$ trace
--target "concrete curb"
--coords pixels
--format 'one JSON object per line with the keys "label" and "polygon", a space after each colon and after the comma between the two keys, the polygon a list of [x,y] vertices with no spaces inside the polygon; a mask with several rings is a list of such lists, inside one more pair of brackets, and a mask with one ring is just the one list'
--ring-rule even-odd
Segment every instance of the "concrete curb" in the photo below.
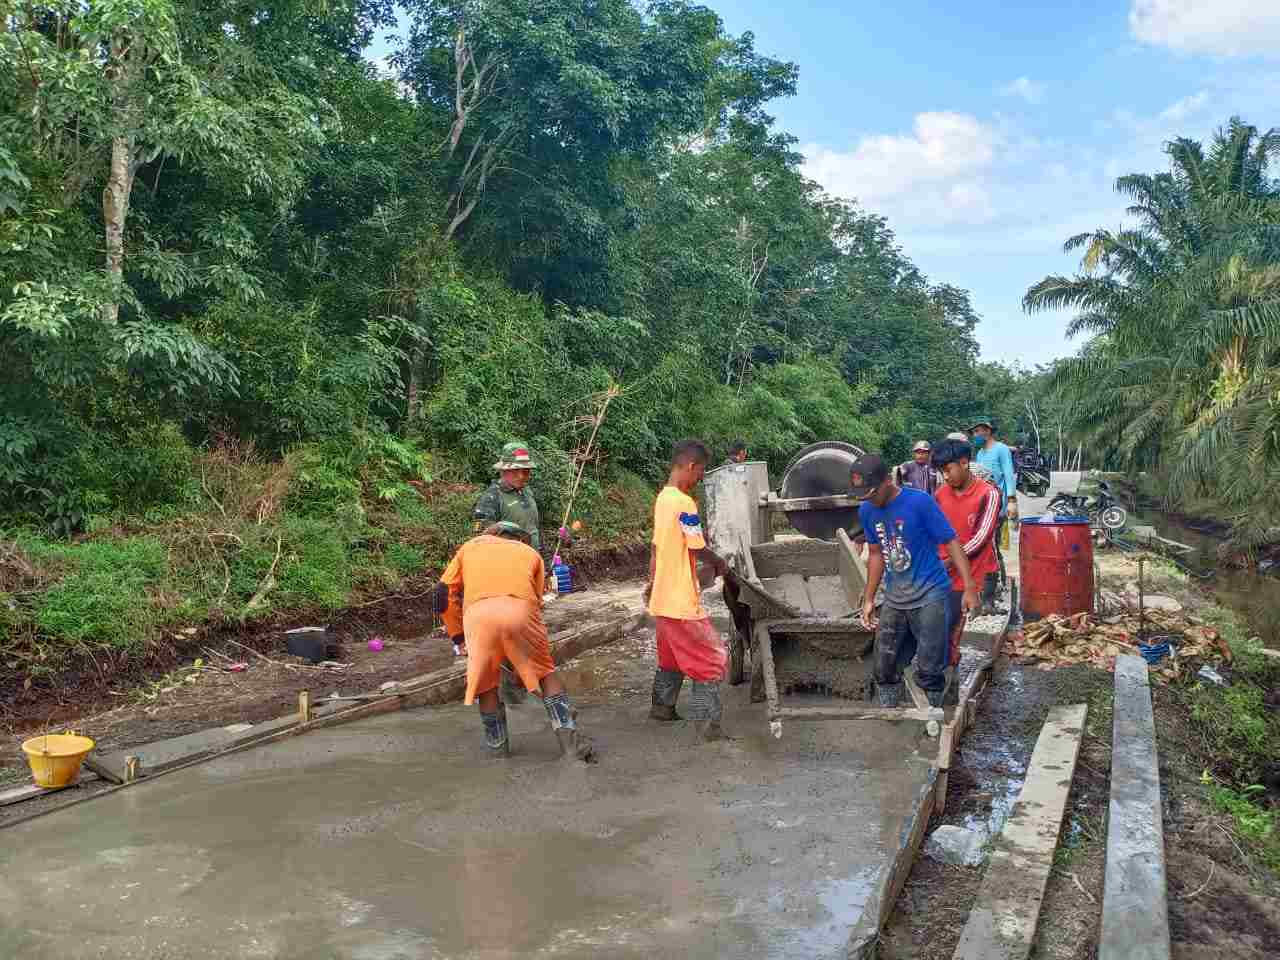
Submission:
{"label": "concrete curb", "polygon": [[1167,904],[1167,882],[1157,750],[1147,665],[1141,657],[1122,655],[1116,659],[1111,779],[1104,892],[1098,960],[1168,960],[1171,951]]}
{"label": "concrete curb", "polygon": [[[899,835],[897,847],[885,870],[881,873],[857,923],[852,928],[844,955],[847,960],[875,960],[882,931],[892,917],[894,905],[910,873],[937,804],[938,792],[946,789],[946,778],[936,759],[929,772],[927,781],[913,799],[910,813]],[[1001,655],[1005,640],[1015,619],[1013,604],[1003,627],[994,638],[991,655],[978,664],[974,676],[990,670]]]}

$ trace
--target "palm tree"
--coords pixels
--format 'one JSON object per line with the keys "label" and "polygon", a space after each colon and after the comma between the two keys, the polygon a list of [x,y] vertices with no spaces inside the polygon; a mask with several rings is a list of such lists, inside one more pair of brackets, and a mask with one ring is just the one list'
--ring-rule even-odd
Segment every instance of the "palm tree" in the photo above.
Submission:
{"label": "palm tree", "polygon": [[1100,230],[1069,238],[1064,249],[1083,252],[1082,272],[1074,277],[1050,276],[1033,286],[1023,299],[1027,312],[1065,307],[1078,310],[1067,334],[1090,337],[1080,354],[1060,365],[1053,384],[1076,400],[1083,413],[1075,426],[1081,439],[1118,466],[1159,468],[1169,479],[1172,496],[1200,493],[1213,497],[1239,517],[1238,532],[1245,544],[1257,543],[1260,532],[1247,519],[1280,503],[1269,478],[1280,474],[1280,202],[1280,189],[1267,170],[1280,148],[1280,132],[1262,132],[1234,117],[1214,138],[1207,153],[1201,143],[1181,137],[1167,146],[1171,170],[1154,175],[1134,174],[1118,179],[1115,189],[1129,198],[1133,227],[1117,231]]}

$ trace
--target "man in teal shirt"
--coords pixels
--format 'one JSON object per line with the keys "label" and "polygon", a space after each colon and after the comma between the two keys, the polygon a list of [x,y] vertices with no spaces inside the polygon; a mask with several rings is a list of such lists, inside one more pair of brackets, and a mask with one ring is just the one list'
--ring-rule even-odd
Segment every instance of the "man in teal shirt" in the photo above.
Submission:
{"label": "man in teal shirt", "polygon": [[[979,419],[968,429],[976,450],[975,462],[991,474],[991,482],[1001,493],[1000,525],[996,532],[995,545],[998,554],[1003,531],[1003,526],[1006,521],[1016,522],[1018,517],[1016,475],[1011,450],[1006,444],[995,439],[993,423],[988,416]],[[984,614],[998,612],[995,601],[1000,579],[999,574],[989,574],[985,580],[982,601]],[[1000,565],[1003,570],[1002,557]]]}

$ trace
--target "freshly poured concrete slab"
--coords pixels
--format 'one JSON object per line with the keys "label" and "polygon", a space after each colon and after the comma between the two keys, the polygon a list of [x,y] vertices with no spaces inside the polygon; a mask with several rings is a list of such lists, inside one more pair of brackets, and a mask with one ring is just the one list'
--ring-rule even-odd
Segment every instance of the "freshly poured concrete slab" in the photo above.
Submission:
{"label": "freshly poured concrete slab", "polygon": [[[505,762],[482,757],[475,709],[458,706],[391,713],[210,761],[13,828],[0,846],[0,954],[29,960],[121,957],[422,958],[840,957],[866,955],[904,863],[903,850],[924,826],[936,744],[912,724],[792,723],[779,742],[767,737],[760,706],[746,703],[746,687],[726,688],[726,728],[740,740],[695,746],[682,726],[650,723],[645,682],[653,661],[628,663],[622,682],[578,697],[581,726],[595,738],[603,759],[591,768],[564,765],[536,702],[511,709],[514,755]],[[617,667],[611,647],[590,655]]]}

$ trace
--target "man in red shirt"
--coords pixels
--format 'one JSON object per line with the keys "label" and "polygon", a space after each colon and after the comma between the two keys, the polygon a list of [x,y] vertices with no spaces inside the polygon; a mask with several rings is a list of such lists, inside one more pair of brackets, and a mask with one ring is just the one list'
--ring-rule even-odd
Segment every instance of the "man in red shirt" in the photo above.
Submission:
{"label": "man in red shirt", "polygon": [[[970,468],[972,449],[969,442],[947,439],[932,454],[932,465],[941,472],[945,482],[935,494],[938,505],[954,529],[975,581],[981,583],[984,576],[997,571],[994,541],[998,528],[1001,497],[993,485],[978,478]],[[943,553],[942,558],[951,576],[951,590],[949,607],[950,651],[949,682],[954,682],[954,670],[960,663],[960,645],[965,619],[962,612],[963,581]]]}

